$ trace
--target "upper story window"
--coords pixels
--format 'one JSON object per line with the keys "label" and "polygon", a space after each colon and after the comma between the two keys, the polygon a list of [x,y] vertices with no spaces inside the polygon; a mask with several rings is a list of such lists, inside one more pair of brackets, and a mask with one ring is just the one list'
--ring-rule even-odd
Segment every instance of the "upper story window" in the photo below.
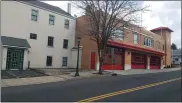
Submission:
{"label": "upper story window", "polygon": [[35,39],[36,41],[37,37],[37,34],[31,33],[30,34],[30,39]]}
{"label": "upper story window", "polygon": [[144,45],[147,46],[153,47],[154,46],[153,42],[154,43],[153,39],[149,37],[144,37]]}
{"label": "upper story window", "polygon": [[48,46],[49,46],[53,47],[54,39],[54,37],[48,36]]}
{"label": "upper story window", "polygon": [[49,15],[49,23],[50,25],[54,25],[55,16],[53,15]]}
{"label": "upper story window", "polygon": [[68,29],[69,29],[69,21],[70,20],[66,19],[64,25],[65,28]]}
{"label": "upper story window", "polygon": [[63,48],[66,49],[68,48],[68,40],[66,39],[64,39],[63,44]]}
{"label": "upper story window", "polygon": [[38,10],[36,10],[32,9],[31,16],[31,20],[36,21],[38,20]]}
{"label": "upper story window", "polygon": [[160,43],[161,42],[157,41],[157,49],[160,49]]}
{"label": "upper story window", "polygon": [[134,42],[135,44],[139,44],[139,35],[136,33],[134,33]]}
{"label": "upper story window", "polygon": [[164,43],[163,45],[163,51],[164,49]]}
{"label": "upper story window", "polygon": [[124,40],[124,31],[120,29],[116,29],[114,32],[114,34],[112,36],[115,38],[117,38],[121,40]]}

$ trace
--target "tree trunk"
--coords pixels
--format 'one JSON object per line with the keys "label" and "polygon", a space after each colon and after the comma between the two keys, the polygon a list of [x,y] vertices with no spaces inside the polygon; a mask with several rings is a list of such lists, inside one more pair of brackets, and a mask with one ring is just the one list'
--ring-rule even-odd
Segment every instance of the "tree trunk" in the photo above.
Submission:
{"label": "tree trunk", "polygon": [[99,59],[99,74],[102,74],[102,67],[103,61],[101,56]]}
{"label": "tree trunk", "polygon": [[102,67],[104,60],[104,50],[100,50],[99,63],[99,74],[102,74]]}

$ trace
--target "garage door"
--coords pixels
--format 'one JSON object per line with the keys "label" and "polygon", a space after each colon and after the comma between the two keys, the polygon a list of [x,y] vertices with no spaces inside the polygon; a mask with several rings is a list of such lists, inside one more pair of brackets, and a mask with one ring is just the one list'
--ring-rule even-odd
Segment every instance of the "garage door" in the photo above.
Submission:
{"label": "garage door", "polygon": [[142,54],[134,53],[132,53],[131,60],[131,68],[134,69],[145,69],[146,67],[146,56]]}
{"label": "garage door", "polygon": [[102,67],[103,70],[123,70],[124,69],[123,66],[123,50],[119,48],[117,48],[107,47],[106,50],[106,52],[104,56],[105,60],[104,58],[104,63]]}
{"label": "garage door", "polygon": [[160,69],[161,60],[160,57],[152,56],[150,58],[150,69]]}

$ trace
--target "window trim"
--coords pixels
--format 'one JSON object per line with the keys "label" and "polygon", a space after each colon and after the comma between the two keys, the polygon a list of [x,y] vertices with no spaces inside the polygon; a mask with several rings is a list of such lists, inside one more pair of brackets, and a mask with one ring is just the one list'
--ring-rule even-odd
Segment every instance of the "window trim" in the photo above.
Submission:
{"label": "window trim", "polygon": [[[38,20],[39,11],[34,9],[31,9],[31,15],[31,20],[37,22]],[[32,15],[33,13],[32,12],[35,11],[37,12],[37,15],[33,15]],[[32,16],[34,16],[35,17],[36,16],[36,19],[37,20],[32,19]]]}
{"label": "window trim", "polygon": [[[122,29],[114,29],[114,33],[113,31],[114,35],[112,35],[113,38],[118,39],[124,41],[124,30]],[[122,35],[117,35],[120,34]],[[117,32],[116,33],[116,31],[117,31]],[[116,38],[116,36],[117,36],[117,37]]]}
{"label": "window trim", "polygon": [[[30,33],[30,39],[32,39],[37,40],[37,34],[33,33]],[[36,36],[36,38],[31,38],[31,35],[34,36],[32,35]]]}
{"label": "window trim", "polygon": [[[48,36],[47,45],[49,47],[54,47],[54,37],[52,36]],[[49,45],[49,38],[52,38],[52,45]]]}
{"label": "window trim", "polygon": [[[68,65],[68,57],[63,57],[62,56],[62,66],[69,66]],[[63,58],[66,58],[66,59],[67,60],[65,61],[64,62],[65,59],[64,60]],[[63,64],[66,62],[66,64],[66,65]]]}
{"label": "window trim", "polygon": [[[69,49],[68,48],[69,40],[67,39],[63,39],[63,49]],[[67,42],[67,46],[68,47],[64,48],[65,42],[66,40]]]}
{"label": "window trim", "polygon": [[[69,29],[70,27],[70,20],[69,19],[65,19],[64,23],[64,27],[65,29]],[[68,21],[68,24],[65,22]],[[68,27],[65,26],[69,25],[68,26]]]}
{"label": "window trim", "polygon": [[152,38],[145,36],[144,37],[144,46],[145,46],[153,48],[154,46],[154,42],[153,38]]}
{"label": "window trim", "polygon": [[[135,44],[139,44],[139,34],[135,32],[134,34],[133,32],[134,37],[133,42]],[[135,35],[137,38],[137,40],[135,40]],[[135,42],[136,41],[138,42]]]}
{"label": "window trim", "polygon": [[161,48],[160,43],[161,42],[157,41],[157,49],[160,50]]}
{"label": "window trim", "polygon": [[[50,25],[55,25],[55,17],[54,15],[49,14],[49,23]],[[52,21],[51,17],[53,17],[54,19]],[[53,23],[53,24],[50,23],[51,20]]]}

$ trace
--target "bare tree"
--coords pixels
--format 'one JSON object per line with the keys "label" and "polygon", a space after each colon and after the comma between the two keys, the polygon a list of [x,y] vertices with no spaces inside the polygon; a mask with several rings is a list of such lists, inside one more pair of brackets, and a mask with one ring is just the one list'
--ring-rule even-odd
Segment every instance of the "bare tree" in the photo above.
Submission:
{"label": "bare tree", "polygon": [[98,0],[77,0],[79,1],[74,1],[74,2],[79,9],[81,9],[85,10],[85,13],[88,18],[89,24],[90,26],[87,33],[88,34],[95,39],[95,40],[97,44],[99,60],[99,74],[102,74],[102,67],[104,59],[104,55],[108,41],[114,37],[116,38],[119,37],[118,33],[115,33],[116,30],[119,30],[124,28],[125,27],[130,26],[134,26],[131,24],[136,24],[140,22],[140,19],[138,13],[141,12],[147,11],[147,7],[149,6],[141,7],[137,1],[133,1],[125,0],[127,1],[117,0],[102,0],[104,1]]}

